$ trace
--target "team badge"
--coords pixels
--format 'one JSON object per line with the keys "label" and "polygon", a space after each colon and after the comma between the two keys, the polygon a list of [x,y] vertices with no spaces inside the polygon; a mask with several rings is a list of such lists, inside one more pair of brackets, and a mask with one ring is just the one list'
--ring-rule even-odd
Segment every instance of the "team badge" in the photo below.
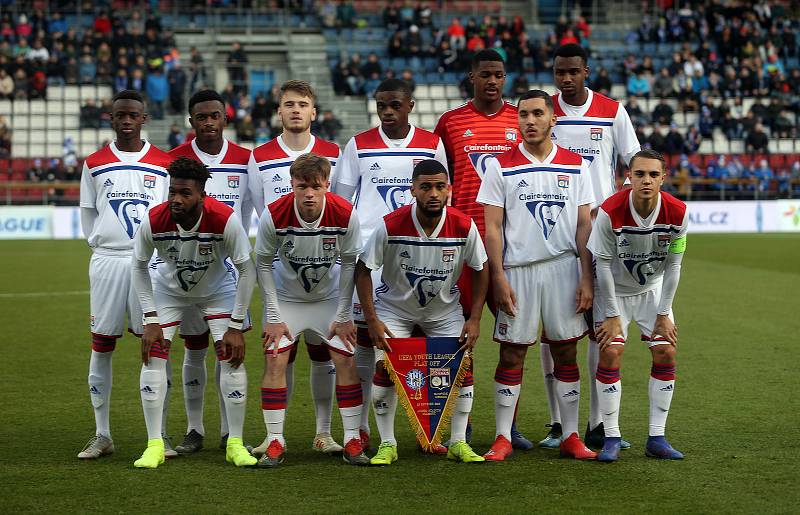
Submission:
{"label": "team badge", "polygon": [[92,327],[96,326],[95,325],[96,320],[94,315],[91,315],[90,318],[90,326]]}
{"label": "team badge", "polygon": [[603,140],[603,128],[599,127],[591,127],[590,130],[590,139],[594,141],[599,141]]}
{"label": "team badge", "polygon": [[406,385],[410,388],[415,391],[416,395],[418,395],[421,393],[421,389],[425,386],[426,382],[425,376],[421,370],[417,369],[411,369],[406,375]]}
{"label": "team badge", "polygon": [[236,175],[232,176],[228,176],[228,187],[231,188],[239,188],[240,181],[240,177]]}
{"label": "team badge", "polygon": [[156,184],[156,177],[153,175],[144,175],[143,182],[144,187],[149,188],[154,188]]}
{"label": "team badge", "polygon": [[568,188],[569,186],[570,179],[568,175],[558,175],[557,178],[557,183],[558,187],[563,188]]}
{"label": "team badge", "polygon": [[212,252],[212,244],[210,243],[201,243],[198,248],[199,250],[199,254],[202,255],[210,255]]}
{"label": "team badge", "polygon": [[498,325],[498,331],[499,335],[503,336],[507,336],[508,326],[506,323],[501,323],[499,324]]}
{"label": "team badge", "polygon": [[430,368],[430,386],[435,389],[441,390],[450,386],[450,368]]}
{"label": "team badge", "polygon": [[517,129],[513,128],[506,128],[505,131],[505,137],[506,141],[516,141],[517,139]]}
{"label": "team badge", "polygon": [[356,315],[361,315],[362,313],[362,309],[360,304],[358,303],[353,303],[353,314]]}
{"label": "team badge", "polygon": [[335,237],[332,237],[328,238],[324,238],[322,239],[323,245],[323,250],[326,251],[334,251],[336,248],[336,239]]}
{"label": "team badge", "polygon": [[533,201],[525,203],[526,205],[540,227],[545,238],[548,239],[554,228],[565,206],[565,202],[561,201]]}
{"label": "team badge", "polygon": [[442,262],[450,262],[454,261],[455,249],[443,249],[442,254]]}
{"label": "team badge", "polygon": [[659,234],[658,237],[658,246],[661,247],[665,247],[669,245],[670,243],[670,236],[666,234]]}
{"label": "team badge", "polygon": [[126,233],[132,239],[141,222],[145,215],[147,209],[149,205],[149,201],[140,199],[111,199],[109,203]]}

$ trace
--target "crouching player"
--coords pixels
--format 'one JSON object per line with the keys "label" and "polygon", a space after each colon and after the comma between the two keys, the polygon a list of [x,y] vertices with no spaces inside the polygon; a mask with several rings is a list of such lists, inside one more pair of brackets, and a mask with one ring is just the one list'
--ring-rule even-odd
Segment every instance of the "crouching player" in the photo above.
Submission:
{"label": "crouching player", "polygon": [[283,462],[286,447],[283,434],[287,399],[286,369],[291,350],[296,343],[294,335],[314,333],[329,348],[336,370],[336,396],[343,423],[345,444],[342,454],[345,461],[355,465],[368,465],[369,461],[363,452],[359,431],[363,403],[362,392],[354,357],[356,333],[352,317],[352,302],[355,261],[361,247],[359,223],[349,202],[328,191],[331,163],[325,158],[312,153],[297,158],[290,167],[292,192],[267,206],[260,219],[256,248],[259,280],[265,305],[266,317],[264,345],[265,367],[262,385],[262,409],[267,432],[267,448],[258,463],[259,467],[274,467]]}
{"label": "crouching player", "polygon": [[601,321],[596,330],[601,351],[596,381],[605,434],[605,445],[596,459],[607,462],[617,461],[620,448],[619,414],[621,394],[620,366],[629,324],[635,320],[652,354],[651,377],[649,383],[650,416],[646,456],[665,459],[683,459],[683,454],[671,447],[664,437],[666,421],[674,390],[677,331],[672,314],[672,303],[679,282],[681,263],[685,249],[688,218],[686,204],[668,194],[660,191],[665,175],[665,164],[662,155],[650,150],[641,150],[630,161],[630,177],[632,188],[613,195],[601,205],[589,243],[589,248],[596,258],[596,270],[600,296],[594,303],[594,321]]}
{"label": "crouching player", "polygon": [[[238,466],[256,465],[256,461],[241,444],[247,392],[247,379],[244,364],[245,342],[241,329],[256,279],[255,268],[250,258],[250,244],[241,223],[230,207],[204,194],[204,186],[211,174],[202,163],[183,157],[172,162],[168,169],[170,180],[168,201],[150,210],[135,237],[132,280],[144,313],[144,334],[142,338],[142,368],[140,378],[140,390],[148,437],[148,446],[141,458],[133,464],[139,468],[155,468],[164,462],[164,443],[161,436],[162,409],[167,389],[166,367],[171,343],[185,311],[199,308],[208,324],[221,366],[220,386],[229,423],[229,435],[226,448],[226,459]],[[151,282],[147,264],[155,249],[164,264],[158,267]],[[227,257],[231,260],[239,273],[238,285],[225,265]]]}
{"label": "crouching player", "polygon": [[[394,434],[394,421],[398,396],[382,363],[383,351],[392,351],[385,337],[410,337],[415,324],[429,337],[460,337],[471,350],[479,335],[480,320],[488,284],[487,256],[475,224],[468,216],[453,208],[444,207],[451,190],[446,168],[437,160],[422,160],[413,170],[411,192],[417,202],[399,208],[386,216],[371,237],[356,267],[356,285],[370,336],[376,347],[376,371],[373,383],[373,401],[381,442],[377,453],[371,460],[372,465],[388,465],[397,460],[397,444]],[[447,458],[469,463],[485,461],[466,443],[466,429],[473,402],[473,379],[471,373],[463,379],[452,418],[450,443]],[[465,322],[456,285],[465,262],[473,271],[473,296],[469,321]],[[371,271],[382,268],[382,285],[375,290],[376,299],[374,303]]]}

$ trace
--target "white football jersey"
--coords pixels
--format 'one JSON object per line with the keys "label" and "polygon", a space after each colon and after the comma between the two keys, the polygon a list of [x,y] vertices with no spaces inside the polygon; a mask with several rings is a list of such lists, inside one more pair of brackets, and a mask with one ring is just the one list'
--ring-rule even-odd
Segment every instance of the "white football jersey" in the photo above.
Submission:
{"label": "white football jersey", "polygon": [[477,197],[479,203],[505,208],[503,228],[504,251],[503,262],[504,267],[520,266],[547,260],[569,252],[577,255],[576,234],[579,206],[593,203],[592,185],[586,161],[579,155],[555,145],[547,158],[540,162],[520,145],[489,160],[485,176]]}
{"label": "white football jersey", "polygon": [[324,207],[319,219],[310,223],[304,222],[297,210],[293,192],[271,204],[263,212],[260,220],[256,243],[256,253],[271,259],[275,257],[273,274],[279,300],[294,302],[314,302],[338,298],[340,266],[337,262],[340,256],[356,257],[361,252],[361,241],[358,221],[349,202],[333,193],[326,193]]}
{"label": "white football jersey", "polygon": [[670,251],[683,252],[682,243],[672,243],[686,235],[688,227],[688,212],[684,203],[669,194],[661,192],[656,206],[652,214],[646,219],[641,218],[633,207],[631,190],[627,189],[617,193],[603,203],[598,211],[588,245],[590,251],[596,256],[612,259],[611,268],[615,284],[615,292],[617,296],[638,295],[661,285],[667,256]]}
{"label": "white football jersey", "polygon": [[292,192],[289,170],[295,159],[301,155],[312,152],[328,159],[331,164],[331,170],[329,179],[332,185],[335,179],[336,168],[341,154],[338,145],[312,136],[308,145],[305,149],[298,151],[292,150],[285,144],[282,135],[256,148],[252,153],[250,164],[250,169],[255,170],[250,181],[251,197],[259,218],[265,207],[287,194]]}
{"label": "white football jersey", "polygon": [[412,171],[417,162],[427,159],[437,159],[447,170],[447,161],[444,147],[438,135],[412,125],[407,137],[399,141],[390,140],[379,126],[356,135],[346,145],[337,174],[336,182],[352,187],[357,187],[353,202],[361,224],[362,241],[366,242],[374,231],[381,223],[383,216],[401,207],[413,203],[410,191]]}
{"label": "white football jersey", "polygon": [[375,289],[376,307],[383,306],[401,318],[413,321],[430,321],[445,320],[455,312],[461,312],[460,293],[457,284],[464,264],[475,270],[482,270],[487,260],[487,255],[476,226],[470,217],[451,207],[445,209],[438,227],[427,237],[416,217],[416,206],[408,205],[400,208],[384,217],[370,239],[360,258],[370,270],[382,269],[382,284]]}
{"label": "white football jersey", "polygon": [[163,203],[150,210],[135,240],[134,257],[140,261],[149,261],[155,249],[161,262],[151,274],[154,281],[154,289],[177,297],[205,298],[214,294],[235,292],[236,282],[232,272],[225,262],[228,257],[237,265],[250,260],[250,242],[241,223],[230,207],[207,196],[203,203],[203,212],[196,226],[188,229],[181,228],[172,220],[168,203]]}
{"label": "white football jersey", "polygon": [[245,230],[249,229],[253,206],[250,196],[249,183],[249,177],[255,175],[255,168],[249,168],[250,163],[251,151],[225,139],[220,153],[216,155],[209,155],[198,148],[195,138],[170,151],[170,155],[174,158],[185,157],[204,163],[212,176],[206,183],[205,190],[207,195],[231,207],[244,226]]}
{"label": "white football jersey", "polygon": [[589,168],[592,178],[595,199],[594,208],[617,191],[616,182],[617,155],[621,155],[627,165],[635,153],[640,150],[640,145],[627,112],[618,102],[588,89],[588,99],[583,106],[571,106],[562,100],[560,93],[553,96],[557,124],[552,131],[552,138],[554,143],[580,155],[590,163]]}
{"label": "white football jersey", "polygon": [[167,200],[169,180],[166,170],[171,160],[170,156],[148,142],[144,143],[142,150],[136,153],[120,151],[114,142],[87,157],[84,162],[80,188],[80,208],[96,209],[98,215],[88,238],[88,245],[97,253],[115,255],[130,255],[133,248],[133,239],[148,209]]}

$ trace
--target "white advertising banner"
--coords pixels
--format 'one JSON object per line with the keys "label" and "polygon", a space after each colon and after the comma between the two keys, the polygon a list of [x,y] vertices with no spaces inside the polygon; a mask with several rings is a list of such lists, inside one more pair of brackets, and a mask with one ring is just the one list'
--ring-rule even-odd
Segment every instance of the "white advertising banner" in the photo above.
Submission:
{"label": "white advertising banner", "polygon": [[0,206],[0,239],[14,240],[25,239],[52,239],[52,229],[53,207],[49,206]]}
{"label": "white advertising banner", "polygon": [[778,230],[782,232],[800,232],[800,199],[786,199],[777,201],[777,208],[779,220],[778,223]]}
{"label": "white advertising banner", "polygon": [[778,223],[778,205],[776,201],[694,201],[687,203],[690,220],[689,229],[690,233],[723,233],[746,232],[775,232],[779,230]]}
{"label": "white advertising banner", "polygon": [[56,207],[53,216],[53,239],[82,239],[83,235],[80,223],[80,207]]}

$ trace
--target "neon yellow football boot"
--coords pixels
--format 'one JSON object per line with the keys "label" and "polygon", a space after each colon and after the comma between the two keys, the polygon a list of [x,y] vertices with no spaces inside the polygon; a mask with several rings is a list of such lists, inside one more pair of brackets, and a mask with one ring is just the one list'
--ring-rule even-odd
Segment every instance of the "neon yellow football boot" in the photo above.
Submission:
{"label": "neon yellow football boot", "polygon": [[458,441],[456,442],[452,442],[448,449],[447,457],[449,460],[460,461],[464,463],[475,463],[484,462],[485,458],[475,453],[471,447],[464,441]]}
{"label": "neon yellow football boot", "polygon": [[161,438],[148,440],[147,448],[139,459],[134,462],[134,466],[137,468],[147,468],[154,469],[165,462],[165,448],[163,440]]}
{"label": "neon yellow football boot", "polygon": [[386,442],[380,443],[380,445],[375,456],[370,459],[370,465],[389,465],[398,460],[397,445]]}
{"label": "neon yellow football boot", "polygon": [[237,467],[252,466],[256,464],[258,460],[247,451],[243,444],[243,440],[240,438],[228,438],[226,448],[226,461],[235,464]]}

